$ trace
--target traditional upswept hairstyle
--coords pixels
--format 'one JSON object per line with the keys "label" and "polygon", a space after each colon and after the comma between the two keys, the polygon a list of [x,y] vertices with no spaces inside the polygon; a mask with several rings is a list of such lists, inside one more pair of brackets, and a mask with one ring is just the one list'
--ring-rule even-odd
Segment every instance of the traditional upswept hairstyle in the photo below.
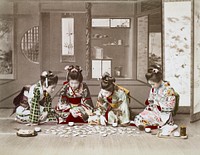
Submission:
{"label": "traditional upswept hairstyle", "polygon": [[67,76],[67,81],[74,80],[76,80],[79,81],[81,84],[83,80],[82,70],[81,67],[77,65],[76,66],[70,65],[72,66],[66,66],[65,69],[68,73]]}
{"label": "traditional upswept hairstyle", "polygon": [[54,72],[50,71],[43,71],[40,77],[42,85],[45,85],[47,87],[52,85],[56,85],[58,81],[58,76],[52,73]]}
{"label": "traditional upswept hairstyle", "polygon": [[148,70],[148,71],[145,75],[145,76],[148,82],[149,81],[156,82],[157,83],[161,81],[163,77],[162,71],[160,66],[155,64],[153,65],[151,65]]}
{"label": "traditional upswept hairstyle", "polygon": [[115,83],[115,78],[110,76],[110,74],[106,72],[106,74],[105,72],[102,76],[101,83],[101,88],[107,91],[113,92],[115,90],[115,86],[114,81]]}

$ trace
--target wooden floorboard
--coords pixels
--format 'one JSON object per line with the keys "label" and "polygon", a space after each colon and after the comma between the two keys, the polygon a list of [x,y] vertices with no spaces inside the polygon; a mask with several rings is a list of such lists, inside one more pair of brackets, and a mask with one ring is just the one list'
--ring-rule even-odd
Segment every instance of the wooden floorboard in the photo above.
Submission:
{"label": "wooden floorboard", "polygon": [[[132,155],[166,155],[171,155],[169,154],[178,155],[200,155],[200,121],[194,123],[190,123],[190,119],[189,115],[176,115],[175,120],[176,124],[180,125],[184,125],[187,127],[188,139],[170,138],[172,139],[159,138],[154,135],[149,134],[142,132],[134,136],[124,135],[110,135],[106,137],[103,137],[99,135],[92,135],[83,138],[79,137],[72,137],[66,138],[55,135],[48,135],[41,131],[36,137],[24,138],[16,136],[16,128],[20,128],[29,129],[35,127],[28,127],[22,124],[18,124],[18,123],[14,121],[14,116],[8,118],[8,113],[11,112],[7,109],[0,109],[0,154],[4,155],[60,155],[64,154],[69,155]],[[41,125],[42,131],[53,126],[59,126],[55,123],[50,125]]]}

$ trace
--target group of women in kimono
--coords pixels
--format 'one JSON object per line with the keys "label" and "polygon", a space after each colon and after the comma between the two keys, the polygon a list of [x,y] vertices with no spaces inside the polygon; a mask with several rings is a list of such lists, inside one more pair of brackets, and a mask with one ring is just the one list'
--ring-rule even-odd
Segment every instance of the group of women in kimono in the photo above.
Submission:
{"label": "group of women in kimono", "polygon": [[[100,91],[95,106],[93,105],[89,89],[83,81],[82,69],[78,66],[66,66],[67,75],[66,80],[63,84],[61,91],[59,93],[59,99],[55,108],[52,107],[52,100],[51,95],[57,84],[59,78],[50,71],[45,71],[41,74],[40,81],[34,85],[30,86],[29,90],[23,90],[21,99],[15,108],[16,114],[16,120],[21,123],[40,124],[51,121],[55,121],[59,124],[66,124],[70,122],[81,123],[86,123],[104,125],[116,123],[122,126],[126,126],[130,124],[129,98],[128,94],[115,83],[115,78],[111,77],[107,72],[102,76],[101,80]],[[145,109],[133,119],[135,125],[142,130],[146,127],[155,126],[173,125],[172,111],[173,111],[175,104],[175,100],[174,89],[170,86],[169,82],[164,82],[162,78],[162,73],[161,68],[157,65],[152,65],[148,70],[145,76],[148,82],[152,86]],[[25,100],[28,104],[23,104]]]}

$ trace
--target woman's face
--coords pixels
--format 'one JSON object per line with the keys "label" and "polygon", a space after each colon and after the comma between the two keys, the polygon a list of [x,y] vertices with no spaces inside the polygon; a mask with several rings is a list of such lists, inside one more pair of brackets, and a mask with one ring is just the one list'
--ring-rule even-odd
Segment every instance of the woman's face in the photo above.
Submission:
{"label": "woman's face", "polygon": [[80,82],[76,80],[70,80],[69,82],[70,88],[71,86],[73,90],[77,89],[79,86]]}
{"label": "woman's face", "polygon": [[50,85],[50,87],[49,85],[47,89],[45,86],[44,91],[45,89],[47,93],[50,94],[54,92],[56,85]]}
{"label": "woman's face", "polygon": [[101,95],[105,97],[109,97],[112,93],[112,92],[102,89],[101,88],[100,94],[101,92]]}
{"label": "woman's face", "polygon": [[161,84],[162,81],[161,81],[157,83],[158,82],[149,81],[148,82],[151,86],[153,88],[158,88]]}

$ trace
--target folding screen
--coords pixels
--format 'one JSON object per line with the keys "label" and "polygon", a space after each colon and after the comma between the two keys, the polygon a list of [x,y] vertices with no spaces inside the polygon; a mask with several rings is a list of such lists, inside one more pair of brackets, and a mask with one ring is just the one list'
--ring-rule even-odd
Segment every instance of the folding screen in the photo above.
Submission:
{"label": "folding screen", "polygon": [[163,48],[164,46],[164,52],[163,54],[164,58],[163,62],[164,66],[164,76],[165,80],[169,81],[171,84],[180,95],[180,106],[190,106],[191,100],[191,64],[192,66],[191,59],[191,1],[187,1],[167,2],[165,1],[163,5],[164,9],[163,11],[164,21],[164,43]]}

